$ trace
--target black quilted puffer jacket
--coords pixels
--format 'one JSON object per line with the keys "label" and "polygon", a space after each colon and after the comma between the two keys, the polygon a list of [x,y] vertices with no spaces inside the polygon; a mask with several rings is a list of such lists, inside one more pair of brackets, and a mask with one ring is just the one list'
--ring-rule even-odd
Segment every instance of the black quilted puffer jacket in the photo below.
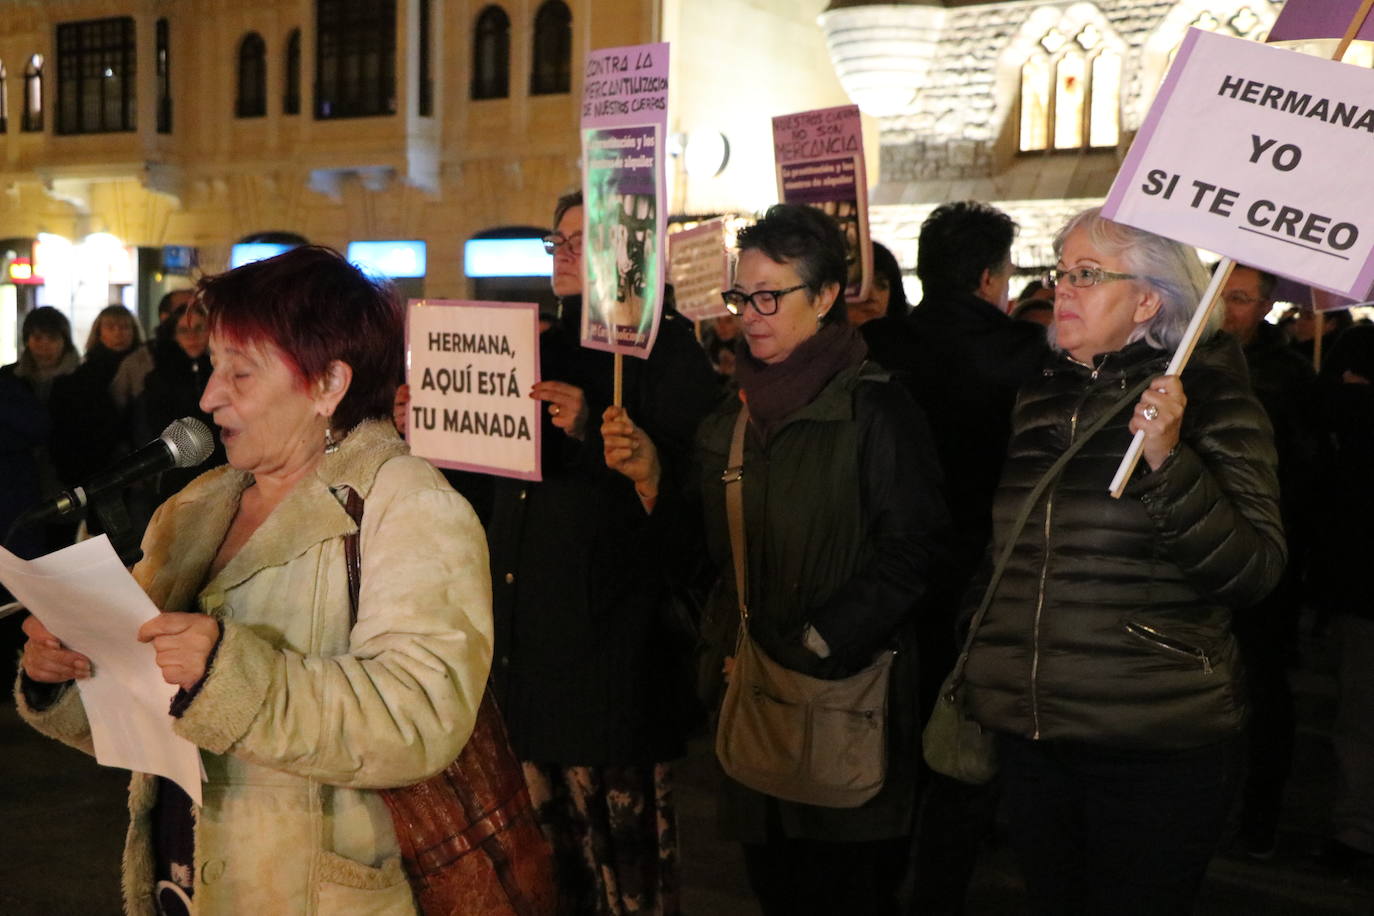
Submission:
{"label": "black quilted puffer jacket", "polygon": [[[1249,387],[1242,354],[1232,339],[1221,335],[1199,347],[1182,377],[1187,401],[1179,447],[1155,472],[1142,459],[1121,499],[1112,499],[1107,488],[1132,438],[1128,428],[1135,400],[1123,407],[1068,463],[1058,481],[1041,495],[1029,516],[977,637],[965,672],[972,717],[994,730],[1039,740],[1065,739],[1128,748],[1189,748],[1221,740],[1241,727],[1246,713],[1242,673],[1230,622],[1232,609],[1254,605],[1276,584],[1286,560],[1271,426]],[[1013,419],[1013,434],[995,505],[993,547],[980,580],[985,583],[1030,490],[1067,445],[1136,383],[1163,372],[1169,354],[1138,343],[1098,357],[1090,369],[1061,355],[1020,391]],[[984,591],[975,584],[965,615],[971,615]]]}

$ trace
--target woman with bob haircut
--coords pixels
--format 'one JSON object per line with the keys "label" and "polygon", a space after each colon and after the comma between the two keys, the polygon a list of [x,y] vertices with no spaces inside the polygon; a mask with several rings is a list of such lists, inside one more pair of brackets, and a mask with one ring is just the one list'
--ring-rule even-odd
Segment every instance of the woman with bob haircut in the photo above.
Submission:
{"label": "woman with bob haircut", "polygon": [[[966,699],[971,716],[996,734],[1011,834],[1035,913],[1188,913],[1224,825],[1235,785],[1246,703],[1231,621],[1232,609],[1252,606],[1277,582],[1285,561],[1272,430],[1249,388],[1243,358],[1233,339],[1208,333],[1181,377],[1163,374],[1208,280],[1194,249],[1106,219],[1094,208],[1071,219],[1054,241],[1059,264],[1045,279],[1055,290],[1052,355],[1043,372],[1018,393],[1008,456],[994,506],[994,534],[986,569],[970,593],[969,614],[982,596],[992,561],[1011,545],[1010,558],[973,643],[966,670]],[[1042,491],[1019,528],[1015,525],[1030,492],[1074,438],[1106,414],[1109,418]],[[1107,492],[1116,469],[1136,431],[1144,431],[1143,459],[1118,500]]]}
{"label": "woman with bob haircut", "polygon": [[[177,733],[199,746],[206,776],[201,809],[168,779],[134,774],[123,873],[125,908],[130,913],[174,912],[409,913],[416,911],[387,809],[376,789],[416,783],[452,762],[471,732],[491,659],[490,589],[484,536],[471,509],[427,462],[409,455],[390,422],[393,388],[401,370],[403,311],[392,290],[377,285],[331,249],[304,247],[203,280],[197,293],[208,312],[213,370],[201,402],[221,429],[229,464],[201,476],[157,510],[133,575],[162,613],[140,628],[166,681],[178,687],[171,709]],[[22,715],[42,732],[91,752],[90,728],[73,680],[91,676],[91,665],[30,619],[18,700]],[[344,538],[360,533],[361,579],[356,609],[350,596]],[[364,500],[360,526],[345,508],[350,492]]]}
{"label": "woman with bob haircut", "polygon": [[[703,692],[718,703],[732,664],[740,618],[722,478],[737,420],[747,403],[742,479],[750,636],[775,662],[812,677],[839,679],[863,670],[884,648],[898,649],[888,685],[887,777],[877,795],[856,808],[830,808],[780,800],[722,776],[717,816],[724,839],[742,842],[750,884],[765,914],[873,914],[895,912],[897,890],[906,867],[915,798],[917,733],[912,607],[926,586],[937,529],[946,521],[938,467],[922,414],[901,386],[867,368],[865,343],[845,317],[846,252],[840,229],[832,219],[811,206],[776,205],[738,236],[739,257],[733,285],[723,296],[742,326],[735,373],[741,390],[705,419],[697,432],[698,473],[710,559],[720,573],[703,615]],[[607,464],[652,490],[660,473],[654,444],[623,410],[607,410],[603,432]]]}

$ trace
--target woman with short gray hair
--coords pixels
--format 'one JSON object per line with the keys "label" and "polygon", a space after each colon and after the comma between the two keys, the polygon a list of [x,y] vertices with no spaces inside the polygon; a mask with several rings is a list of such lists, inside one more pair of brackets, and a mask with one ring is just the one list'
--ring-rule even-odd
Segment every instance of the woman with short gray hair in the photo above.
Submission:
{"label": "woman with short gray hair", "polygon": [[[1242,353],[1231,338],[1213,335],[1200,344],[1182,377],[1162,374],[1205,287],[1206,276],[1192,248],[1113,222],[1091,209],[1071,219],[1056,239],[1057,266],[1045,280],[1055,291],[1052,360],[1018,395],[1008,456],[995,504],[992,553],[1003,569],[973,640],[964,676],[969,713],[996,735],[1013,839],[1035,913],[1167,913],[1189,911],[1223,827],[1237,776],[1245,703],[1231,623],[1232,608],[1251,606],[1276,584],[1285,560],[1271,428],[1247,384]],[[1144,433],[1143,460],[1118,500],[1107,492],[1118,463],[1137,431]],[[1060,472],[1042,482],[1057,458],[1075,448]]]}
{"label": "woman with short gray hair", "polygon": [[[1208,284],[1209,276],[1193,248],[1164,237],[1103,218],[1100,208],[1091,208],[1080,212],[1061,228],[1054,241],[1054,250],[1057,256],[1062,252],[1066,240],[1075,230],[1082,228],[1093,247],[1104,254],[1120,257],[1139,285],[1152,289],[1160,298],[1159,310],[1133,330],[1127,341],[1145,340],[1151,347],[1171,351],[1176,349]],[[1221,327],[1222,312],[1213,310],[1203,334],[1209,336]],[[1053,324],[1050,331],[1050,343],[1057,349]]]}

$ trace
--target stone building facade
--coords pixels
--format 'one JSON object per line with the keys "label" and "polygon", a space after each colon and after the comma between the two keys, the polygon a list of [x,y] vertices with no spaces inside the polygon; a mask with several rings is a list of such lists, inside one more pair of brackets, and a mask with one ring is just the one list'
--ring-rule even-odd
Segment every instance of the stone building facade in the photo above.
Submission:
{"label": "stone building facade", "polygon": [[[1068,0],[1051,3],[1023,0],[999,3],[933,2],[867,3],[835,0],[821,18],[838,76],[853,100],[879,123],[880,180],[872,192],[870,220],[874,237],[890,245],[903,265],[913,265],[920,222],[940,202],[971,198],[991,202],[1011,214],[1022,226],[1012,260],[1026,268],[1052,265],[1051,235],[1072,212],[1102,202],[1186,30],[1193,25],[1240,37],[1263,38],[1282,4],[1276,0]],[[1055,69],[1073,53],[1086,61],[1109,60],[1117,67],[1106,96],[1082,107],[1083,123],[1100,120],[1115,128],[1108,146],[1084,135],[1040,149],[1025,149],[1029,79],[1049,77],[1048,93],[1083,91],[1066,77],[1062,86],[1055,83]],[[1075,74],[1085,82],[1090,74],[1086,67]]]}

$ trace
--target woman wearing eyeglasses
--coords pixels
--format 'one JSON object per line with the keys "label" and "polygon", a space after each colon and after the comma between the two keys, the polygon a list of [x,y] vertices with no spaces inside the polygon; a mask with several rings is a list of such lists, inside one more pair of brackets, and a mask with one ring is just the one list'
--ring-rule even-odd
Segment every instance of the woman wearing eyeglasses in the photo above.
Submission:
{"label": "woman wearing eyeglasses", "polygon": [[[968,657],[965,687],[969,713],[996,734],[1011,834],[1035,913],[1188,913],[1223,828],[1235,785],[1246,702],[1231,624],[1232,609],[1252,606],[1277,582],[1285,561],[1272,431],[1249,388],[1242,356],[1231,337],[1208,335],[1180,378],[1162,374],[1206,286],[1207,276],[1193,248],[1110,221],[1093,208],[1074,217],[1055,239],[1058,266],[1046,280],[1056,290],[1050,340],[1056,352],[1040,377],[1021,388],[1013,418],[1013,433],[994,509],[994,538],[981,582],[1010,543],[1014,546]],[[1037,497],[1023,525],[1016,524],[1028,495],[1059,455],[1105,413],[1112,414]],[[1119,500],[1107,492],[1118,464],[1137,430],[1145,432],[1143,458]],[[969,613],[984,593],[974,585]]]}
{"label": "woman wearing eyeglasses", "polygon": [[[738,236],[739,258],[733,286],[723,297],[742,325],[735,372],[741,391],[704,420],[696,437],[710,559],[721,573],[704,613],[703,636],[709,650],[702,668],[707,690],[718,698],[734,652],[739,617],[723,484],[735,422],[747,402],[749,414],[743,453],[743,519],[747,542],[749,633],[762,650],[784,667],[819,678],[844,678],[870,665],[876,652],[896,645],[898,651],[888,694],[889,734],[886,781],[880,793],[859,808],[826,808],[782,801],[722,777],[718,819],[725,839],[743,842],[750,883],[766,914],[891,913],[907,860],[913,812],[917,742],[910,609],[925,586],[936,527],[945,521],[938,469],[922,416],[901,387],[865,371],[866,346],[846,320],[843,298],[846,270],[844,239],[833,219],[810,207],[779,204]],[[622,414],[609,413],[603,427],[607,464],[634,479],[641,493],[654,492],[660,474],[652,440]]]}

